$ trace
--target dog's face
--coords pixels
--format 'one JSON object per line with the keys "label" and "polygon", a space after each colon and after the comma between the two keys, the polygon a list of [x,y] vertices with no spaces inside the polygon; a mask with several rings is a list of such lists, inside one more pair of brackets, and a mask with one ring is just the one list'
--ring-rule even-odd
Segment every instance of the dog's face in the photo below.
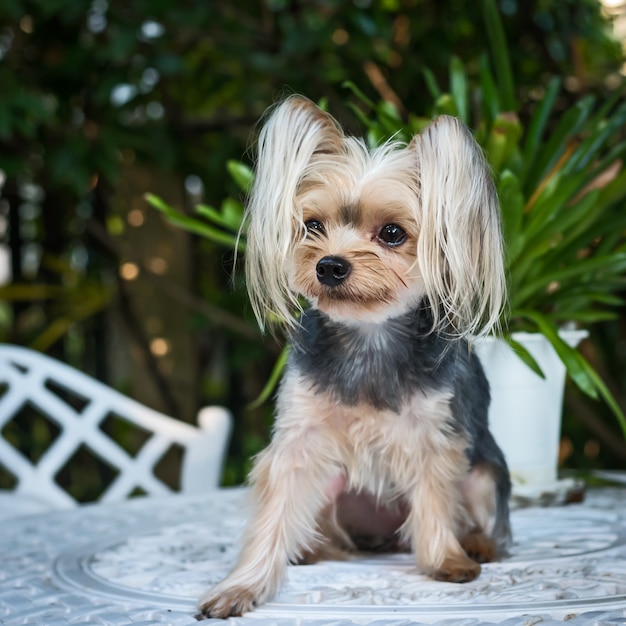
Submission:
{"label": "dog's face", "polygon": [[497,324],[505,294],[498,202],[488,166],[471,133],[456,119],[442,116],[407,143],[391,141],[371,149],[364,141],[345,135],[335,120],[305,98],[291,97],[274,109],[260,135],[256,177],[247,209],[246,274],[251,301],[260,323],[267,318],[295,327],[300,295],[335,320],[376,323],[405,312],[425,298],[433,313],[434,327],[459,336],[488,331]]}
{"label": "dog's face", "polygon": [[289,275],[290,288],[306,298],[312,306],[319,309],[334,319],[345,321],[379,321],[402,313],[417,304],[425,293],[417,261],[418,226],[415,219],[417,196],[414,158],[407,149],[382,155],[376,160],[368,159],[363,145],[353,140],[341,154],[314,157],[310,170],[310,177],[305,176],[299,185],[296,202],[305,230],[293,249]]}

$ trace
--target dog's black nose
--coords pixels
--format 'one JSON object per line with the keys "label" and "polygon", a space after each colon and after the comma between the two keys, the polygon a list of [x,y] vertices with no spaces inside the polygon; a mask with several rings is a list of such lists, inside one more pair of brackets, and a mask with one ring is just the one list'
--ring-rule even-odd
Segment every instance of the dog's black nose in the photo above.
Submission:
{"label": "dog's black nose", "polygon": [[316,269],[316,274],[319,282],[327,286],[332,287],[339,285],[349,274],[351,269],[351,264],[346,260],[340,257],[334,256],[323,257],[317,264]]}

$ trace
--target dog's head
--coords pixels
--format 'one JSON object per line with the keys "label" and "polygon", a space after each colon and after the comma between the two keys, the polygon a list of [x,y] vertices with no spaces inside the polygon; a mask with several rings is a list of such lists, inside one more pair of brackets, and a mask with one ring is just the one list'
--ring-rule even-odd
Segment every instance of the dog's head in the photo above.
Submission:
{"label": "dog's head", "polygon": [[298,310],[300,296],[335,320],[380,322],[414,309],[425,297],[432,310],[436,328],[458,336],[488,331],[497,324],[505,294],[497,196],[484,157],[469,131],[454,117],[439,117],[407,145],[393,140],[371,151],[362,140],[346,136],[333,118],[304,97],[291,96],[272,111],[260,134],[255,181],[248,205],[247,283],[254,309],[261,324],[270,314],[291,326],[296,323],[293,313]]}

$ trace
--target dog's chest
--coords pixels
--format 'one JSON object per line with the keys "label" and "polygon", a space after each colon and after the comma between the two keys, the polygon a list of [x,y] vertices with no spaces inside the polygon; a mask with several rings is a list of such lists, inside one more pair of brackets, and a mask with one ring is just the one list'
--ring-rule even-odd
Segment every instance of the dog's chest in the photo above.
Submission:
{"label": "dog's chest", "polygon": [[399,413],[387,410],[380,411],[366,405],[351,407],[334,404],[332,398],[326,395],[319,399],[330,435],[341,443],[342,459],[352,488],[364,488],[376,492],[387,491],[391,485],[401,483],[406,484],[408,477],[418,475],[423,464],[432,462],[438,451],[449,446],[451,432],[450,393],[441,391],[425,394],[418,392],[405,403]]}
{"label": "dog's chest", "polygon": [[379,410],[388,410],[398,413],[416,392],[441,388],[447,385],[448,368],[441,358],[441,343],[436,336],[421,332],[420,321],[413,313],[381,324],[366,326],[348,326],[336,323],[315,311],[307,312],[302,321],[302,331],[294,343],[291,362],[316,391],[330,394],[337,401],[347,406],[367,405]]}

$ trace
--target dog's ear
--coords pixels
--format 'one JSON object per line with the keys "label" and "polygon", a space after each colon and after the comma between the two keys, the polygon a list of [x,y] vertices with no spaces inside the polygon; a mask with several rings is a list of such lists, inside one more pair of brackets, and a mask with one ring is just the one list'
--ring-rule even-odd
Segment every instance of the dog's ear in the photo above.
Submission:
{"label": "dog's ear", "polygon": [[344,135],[334,119],[308,99],[300,96],[291,96],[271,110],[259,136],[255,179],[247,206],[246,274],[248,291],[255,314],[262,328],[266,319],[294,324],[293,311],[299,307],[297,298],[289,289],[287,264],[294,246],[303,236],[302,218],[296,199],[300,183],[316,157],[339,152],[342,148]]}
{"label": "dog's ear", "polygon": [[506,290],[498,198],[489,168],[481,149],[468,129],[456,118],[443,116],[436,119],[411,141],[408,148],[415,151],[419,184],[419,216],[418,262],[425,284],[426,292],[435,315],[435,322],[440,328],[462,336],[485,333],[497,327],[505,300]]}

